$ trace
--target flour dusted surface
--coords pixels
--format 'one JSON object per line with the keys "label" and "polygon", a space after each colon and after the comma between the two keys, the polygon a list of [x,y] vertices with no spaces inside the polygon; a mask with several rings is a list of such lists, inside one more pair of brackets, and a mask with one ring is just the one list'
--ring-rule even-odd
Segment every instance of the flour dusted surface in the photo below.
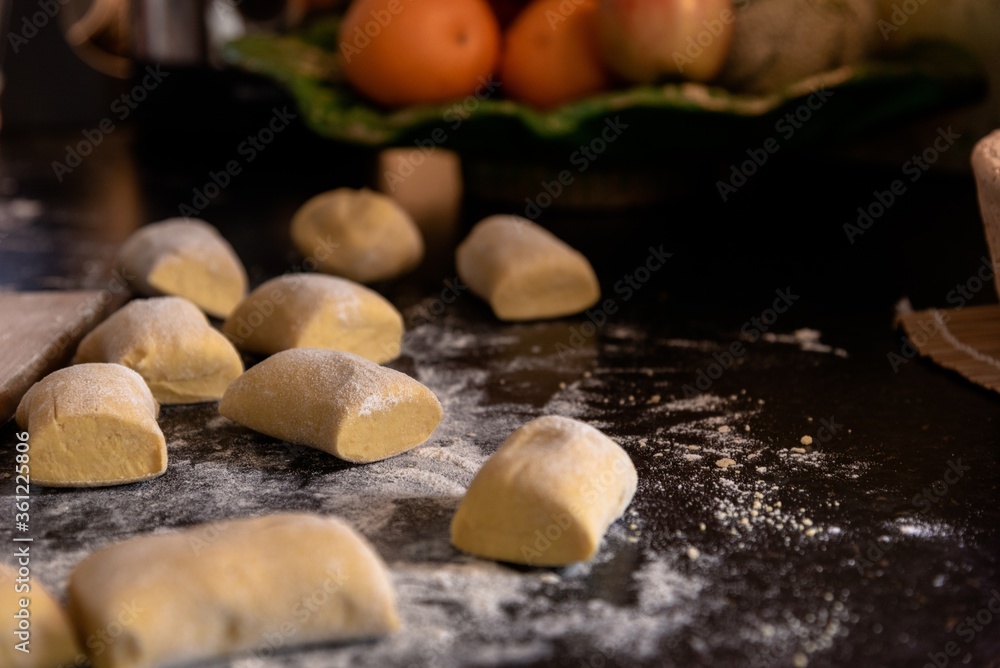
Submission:
{"label": "flour dusted surface", "polygon": [[[164,408],[161,420],[172,460],[167,472],[155,481],[121,488],[37,494],[36,575],[58,595],[72,566],[94,549],[120,538],[208,521],[288,510],[309,510],[342,516],[368,538],[388,563],[398,592],[403,630],[384,641],[220,661],[212,667],[269,668],[549,665],[663,666],[665,656],[679,665],[836,665],[830,658],[862,632],[875,600],[865,598],[871,587],[847,591],[864,569],[846,543],[863,544],[870,537],[857,528],[857,513],[870,511],[872,495],[889,494],[866,464],[842,450],[859,439],[844,425],[827,444],[817,437],[822,414],[777,437],[768,427],[775,411],[786,411],[797,386],[783,399],[754,391],[761,374],[780,373],[782,360],[801,359],[820,366],[811,383],[850,361],[777,341],[762,343],[707,392],[686,398],[681,388],[726,342],[671,335],[650,336],[627,324],[611,324],[579,346],[563,348],[575,323],[563,321],[507,326],[446,316],[407,331],[402,357],[390,365],[427,385],[442,402],[445,418],[425,445],[388,460],[357,467],[314,450],[256,434],[216,415],[213,405]],[[462,556],[448,544],[448,525],[465,489],[482,463],[518,426],[545,413],[574,417],[602,430],[629,452],[640,474],[635,501],[612,527],[593,561],[561,569],[520,569]],[[870,538],[889,551],[939,550],[960,528],[910,509]],[[713,463],[725,457],[736,463],[722,470]],[[802,448],[803,433],[816,437],[813,446]]]}

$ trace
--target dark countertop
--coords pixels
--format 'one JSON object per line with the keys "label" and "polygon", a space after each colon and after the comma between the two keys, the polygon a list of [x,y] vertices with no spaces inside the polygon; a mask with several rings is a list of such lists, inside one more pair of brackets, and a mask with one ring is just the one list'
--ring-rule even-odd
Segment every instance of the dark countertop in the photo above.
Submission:
{"label": "dark countertop", "polygon": [[[542,219],[591,256],[615,312],[591,329],[585,317],[518,325],[499,323],[474,295],[442,302],[456,230],[435,230],[428,260],[413,276],[378,287],[403,311],[408,326],[403,355],[390,365],[415,376],[440,396],[447,416],[427,445],[382,463],[351,467],[322,453],[253,434],[217,416],[213,405],[164,408],[161,417],[171,459],[167,474],[147,483],[94,490],[33,490],[34,575],[60,594],[71,567],[98,546],[147,531],[286,508],[342,514],[373,542],[394,572],[405,629],[386,641],[276,653],[212,663],[235,666],[849,666],[1000,665],[1000,491],[1000,398],[920,359],[892,369],[886,355],[902,345],[891,324],[894,302],[907,295],[916,307],[947,306],[948,292],[974,274],[985,249],[971,175],[929,172],[853,245],[841,227],[900,171],[790,153],[771,163],[727,204],[719,201],[713,183],[728,165],[697,166],[695,184],[683,197],[654,208],[613,213],[546,212]],[[49,167],[73,136],[0,136],[0,286],[24,289],[102,286],[117,244],[140,222],[169,217],[217,165],[189,143],[169,154],[150,152],[122,127],[59,184]],[[641,481],[634,501],[591,563],[560,570],[515,568],[463,557],[448,545],[447,526],[464,488],[484,459],[517,425],[548,412],[577,417],[603,429],[633,456]],[[256,283],[296,265],[285,227],[296,206],[320,189],[366,181],[371,157],[299,135],[291,136],[230,184],[203,214],[232,241]],[[629,296],[619,283],[662,244],[674,256]],[[752,342],[754,324],[784,291],[796,297],[763,338]],[[0,454],[4,495],[13,495],[13,451]],[[503,209],[485,202],[467,202],[464,223]],[[746,348],[721,375],[713,365],[738,340]],[[6,425],[2,441],[13,444],[13,424]],[[988,288],[971,301],[996,300]],[[0,534],[10,544],[12,517]]]}

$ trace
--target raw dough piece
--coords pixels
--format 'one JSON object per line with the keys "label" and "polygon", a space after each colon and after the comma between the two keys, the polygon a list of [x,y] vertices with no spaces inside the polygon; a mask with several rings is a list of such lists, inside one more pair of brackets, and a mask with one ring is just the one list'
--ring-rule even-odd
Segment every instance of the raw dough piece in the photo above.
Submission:
{"label": "raw dough piece", "polygon": [[201,220],[176,218],[144,226],[130,236],[119,250],[119,263],[136,292],[146,296],[173,295],[185,297],[213,316],[221,318],[227,317],[247,292],[247,279],[245,270],[232,248],[213,226]]}
{"label": "raw dough piece", "polygon": [[[93,668],[125,668],[185,664],[241,652],[252,652],[259,657],[269,657],[274,648],[373,637],[392,632],[399,627],[394,592],[386,566],[368,542],[340,519],[303,513],[289,513],[196,526],[177,533],[143,536],[110,546],[88,557],[71,573],[68,588],[70,613],[82,638],[117,624],[123,632],[101,652],[91,652]],[[124,609],[132,612],[130,620],[118,621]]]}
{"label": "raw dough piece", "polygon": [[[58,603],[38,581],[37,575],[31,573],[30,582],[17,583],[18,573],[15,565],[0,564],[0,615],[3,641],[0,645],[0,666],[7,668],[52,668],[56,666],[74,666],[79,651],[69,619]],[[28,638],[16,634],[24,631],[18,625],[23,620],[30,625]],[[19,545],[27,546],[31,543],[14,543],[8,550],[16,556]],[[25,653],[14,647],[28,640],[24,647],[30,651]],[[21,599],[27,599],[27,612],[22,612]],[[18,591],[15,587],[29,586],[30,590]]]}
{"label": "raw dough piece", "polygon": [[589,559],[594,555],[607,528],[628,506],[636,489],[637,474],[628,454],[600,431],[584,423],[563,417],[545,415],[518,428],[486,462],[474,478],[453,519],[451,526],[451,544],[463,551],[491,559],[537,566],[560,566]]}
{"label": "raw dough piece", "polygon": [[292,348],[310,347],[347,351],[379,363],[388,361],[399,356],[404,328],[402,316],[392,304],[376,292],[346,279],[318,274],[285,274],[267,281],[252,292],[236,309],[223,325],[223,331],[241,350],[268,355]]}
{"label": "raw dough piece", "polygon": [[240,355],[226,337],[211,326],[203,313],[192,303],[180,296],[134,300],[88,333],[79,346],[73,363],[108,362],[124,365],[138,372],[145,380],[157,401],[162,404],[180,404],[219,400],[230,383],[244,371]]}
{"label": "raw dough piece", "polygon": [[498,319],[512,321],[559,317],[580,312],[596,303],[600,296],[598,281],[586,258],[543,228],[526,219],[511,215],[494,215],[479,222],[457,249],[456,260],[459,277],[466,282],[473,292],[488,301]]}
{"label": "raw dough piece", "polygon": [[347,461],[363,463],[384,459],[413,448],[426,440],[438,425],[443,415],[440,403],[429,389],[411,377],[349,353],[321,349],[299,348],[276,354],[250,369],[229,386],[218,408],[222,415],[252,429],[277,438],[317,448]]}
{"label": "raw dough piece", "polygon": [[91,363],[72,366],[53,372],[34,385],[21,400],[16,413],[16,422],[30,433],[31,481],[39,485],[81,487],[123,484],[147,480],[161,475],[167,467],[167,452],[164,437],[156,421],[159,407],[142,377],[133,370],[119,364]]}
{"label": "raw dough piece", "polygon": [[302,254],[314,261],[320,270],[365,283],[393,278],[411,270],[419,264],[424,254],[424,244],[419,230],[408,213],[390,197],[365,189],[340,188],[317,195],[305,203],[292,218],[291,231],[293,241]]}

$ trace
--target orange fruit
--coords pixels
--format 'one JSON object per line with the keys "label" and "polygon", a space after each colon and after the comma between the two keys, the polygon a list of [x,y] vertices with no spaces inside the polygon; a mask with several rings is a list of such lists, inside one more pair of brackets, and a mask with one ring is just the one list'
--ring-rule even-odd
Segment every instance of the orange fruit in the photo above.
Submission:
{"label": "orange fruit", "polygon": [[341,27],[339,49],[344,75],[353,86],[373,100],[387,106],[446,102],[474,93],[492,74],[499,58],[500,32],[497,20],[486,0],[354,0],[346,13]]}
{"label": "orange fruit", "polygon": [[505,36],[500,76],[505,94],[512,98],[541,108],[551,108],[608,88],[613,80],[601,60],[597,37],[597,0],[535,0],[518,15]]}

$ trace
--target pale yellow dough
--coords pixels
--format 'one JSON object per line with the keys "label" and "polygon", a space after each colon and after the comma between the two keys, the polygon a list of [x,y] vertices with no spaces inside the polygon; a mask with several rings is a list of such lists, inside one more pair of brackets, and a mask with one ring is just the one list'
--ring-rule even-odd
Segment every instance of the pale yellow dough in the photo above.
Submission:
{"label": "pale yellow dough", "polygon": [[451,544],[463,551],[491,559],[537,566],[560,566],[591,559],[609,525],[624,512],[633,497],[637,483],[636,470],[627,453],[607,436],[587,424],[566,417],[546,416],[531,421],[514,432],[486,462],[474,478],[451,523]]}
{"label": "pale yellow dough", "polygon": [[146,225],[131,235],[121,247],[118,258],[123,274],[137,293],[147,296],[170,295],[185,297],[212,316],[226,318],[247,292],[247,279],[245,269],[231,246],[212,225],[200,220],[176,218]]}
{"label": "pale yellow dough", "polygon": [[128,668],[172,666],[244,652],[261,659],[271,656],[275,648],[376,637],[399,628],[394,592],[386,566],[369,543],[344,522],[336,518],[302,513],[288,513],[195,526],[180,532],[143,536],[99,550],[76,567],[69,579],[69,609],[81,637],[117,626],[122,633],[101,652],[90,652],[93,668]]}
{"label": "pale yellow dough", "polygon": [[158,402],[162,404],[181,404],[219,400],[230,383],[243,372],[243,365],[238,352],[224,335],[213,328],[203,313],[192,303],[181,297],[162,297],[132,301],[95,328],[81,341],[73,363],[108,362],[124,365],[138,372],[146,382]]}
{"label": "pale yellow dough", "polygon": [[222,415],[254,430],[291,442],[311,446],[352,462],[371,462],[387,458],[413,448],[426,440],[437,426],[443,415],[440,403],[429,389],[411,377],[349,353],[320,349],[299,348],[276,354],[250,369],[229,386],[218,408]]}
{"label": "pale yellow dough", "polygon": [[347,279],[319,274],[300,273],[283,275],[265,282],[252,292],[236,309],[223,325],[223,331],[241,350],[267,355],[294,348],[323,348],[350,352],[379,363],[394,359],[400,352],[404,327],[402,316],[396,308],[378,293]]}
{"label": "pale yellow dough", "polygon": [[[69,619],[59,604],[39,582],[37,575],[31,573],[19,583],[16,563],[19,546],[30,546],[30,543],[13,543],[7,550],[8,555],[14,554],[14,562],[10,565],[0,564],[0,625],[3,641],[0,645],[0,666],[7,668],[51,668],[74,665],[79,651]],[[27,602],[28,637],[16,635],[26,631],[19,625],[24,620],[21,602]],[[27,641],[22,647],[29,652],[19,651],[16,646]]]}
{"label": "pale yellow dough", "polygon": [[39,485],[78,487],[113,485],[142,481],[161,475],[167,467],[167,452],[164,437],[156,421],[159,407],[142,377],[133,370],[119,364],[92,363],[76,365],[53,372],[31,387],[18,405],[16,422],[30,433],[31,482]]}
{"label": "pale yellow dough", "polygon": [[474,293],[488,302],[499,320],[514,321],[553,318],[579,313],[595,304],[600,297],[600,288],[595,274],[587,259],[548,231],[526,219],[511,215],[493,215],[479,222],[457,249],[456,260],[458,275]]}
{"label": "pale yellow dough", "polygon": [[411,270],[419,264],[425,254],[421,233],[408,213],[390,197],[367,189],[340,188],[320,194],[307,201],[296,213],[291,223],[291,235],[296,247],[322,271],[365,283],[394,278]]}

